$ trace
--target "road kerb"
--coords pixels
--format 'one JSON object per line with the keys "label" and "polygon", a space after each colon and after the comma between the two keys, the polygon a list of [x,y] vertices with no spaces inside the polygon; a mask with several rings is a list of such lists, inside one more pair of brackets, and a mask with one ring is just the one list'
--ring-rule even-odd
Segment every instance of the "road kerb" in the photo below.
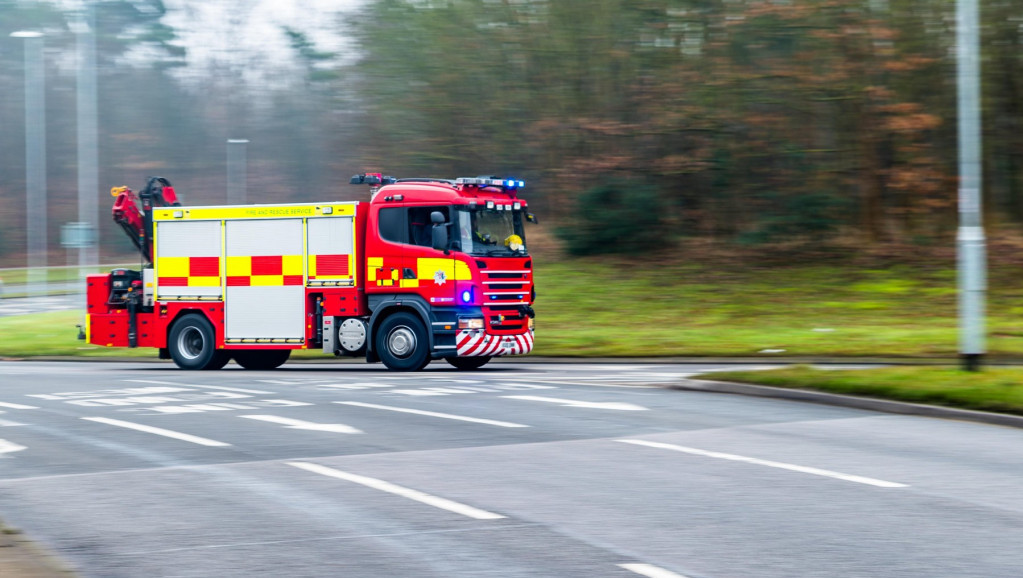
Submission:
{"label": "road kerb", "polygon": [[801,389],[794,389],[760,385],[683,378],[677,384],[666,386],[670,389],[734,394],[792,400],[888,413],[960,420],[1012,427],[1023,428],[1023,416],[996,413],[855,396]]}

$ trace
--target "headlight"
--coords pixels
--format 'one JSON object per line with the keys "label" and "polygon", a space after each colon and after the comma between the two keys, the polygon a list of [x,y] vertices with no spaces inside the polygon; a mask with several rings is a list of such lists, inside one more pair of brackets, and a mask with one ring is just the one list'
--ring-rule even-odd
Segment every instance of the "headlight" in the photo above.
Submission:
{"label": "headlight", "polygon": [[534,318],[530,317],[528,319],[528,328],[530,331],[534,330]]}
{"label": "headlight", "polygon": [[458,318],[458,329],[484,329],[484,322],[483,318]]}

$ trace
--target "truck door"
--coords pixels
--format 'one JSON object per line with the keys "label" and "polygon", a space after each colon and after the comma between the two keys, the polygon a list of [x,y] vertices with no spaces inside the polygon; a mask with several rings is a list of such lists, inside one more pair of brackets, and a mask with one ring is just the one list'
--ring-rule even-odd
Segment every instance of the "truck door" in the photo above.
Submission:
{"label": "truck door", "polygon": [[366,240],[366,290],[368,294],[377,293],[390,293],[401,287],[403,256],[407,242],[407,208],[398,203],[382,207],[373,206],[371,210],[377,211],[370,223],[376,222],[377,231],[367,231]]}
{"label": "truck door", "polygon": [[403,290],[416,293],[432,305],[453,305],[455,301],[456,264],[453,256],[432,248],[432,231],[431,214],[438,211],[444,216],[447,223],[451,222],[452,212],[448,206],[411,206],[407,208],[408,232],[408,243],[405,248],[403,259],[401,286]]}

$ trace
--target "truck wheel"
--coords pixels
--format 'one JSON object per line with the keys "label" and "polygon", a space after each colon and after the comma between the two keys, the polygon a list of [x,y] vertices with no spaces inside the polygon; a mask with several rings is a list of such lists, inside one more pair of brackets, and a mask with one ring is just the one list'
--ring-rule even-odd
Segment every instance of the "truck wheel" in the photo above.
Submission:
{"label": "truck wheel", "polygon": [[236,362],[242,367],[249,370],[269,370],[276,369],[287,361],[290,356],[291,350],[238,350],[233,352],[233,356]]}
{"label": "truck wheel", "polygon": [[428,336],[424,325],[418,317],[410,313],[400,312],[387,317],[380,325],[375,333],[375,351],[388,369],[396,371],[417,371],[426,366],[430,361]]}
{"label": "truck wheel", "polygon": [[480,356],[476,357],[453,357],[445,358],[448,363],[459,370],[473,370],[478,369],[483,366],[491,360],[491,356]]}
{"label": "truck wheel", "polygon": [[172,359],[179,368],[187,370],[207,370],[220,369],[226,364],[230,357],[228,352],[216,349],[214,330],[206,318],[198,314],[189,314],[182,317],[173,324],[168,336],[168,348]]}

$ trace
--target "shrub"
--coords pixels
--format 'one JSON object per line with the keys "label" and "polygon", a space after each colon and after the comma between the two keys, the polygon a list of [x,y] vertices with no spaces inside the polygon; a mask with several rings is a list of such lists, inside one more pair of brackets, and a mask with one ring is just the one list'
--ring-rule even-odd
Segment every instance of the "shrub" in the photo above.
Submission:
{"label": "shrub", "polygon": [[565,241],[569,252],[575,255],[583,255],[639,252],[661,248],[674,237],[668,220],[669,206],[656,187],[643,181],[624,179],[618,179],[604,184],[581,194],[577,200],[575,217],[569,225],[558,230],[557,235]]}

